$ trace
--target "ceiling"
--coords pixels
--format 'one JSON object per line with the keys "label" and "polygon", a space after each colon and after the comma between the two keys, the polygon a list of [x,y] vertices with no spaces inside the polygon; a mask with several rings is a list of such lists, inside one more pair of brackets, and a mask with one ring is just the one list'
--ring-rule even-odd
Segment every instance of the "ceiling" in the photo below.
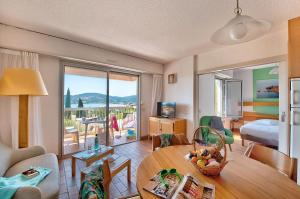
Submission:
{"label": "ceiling", "polygon": [[[210,37],[216,30],[224,25],[230,19],[234,16],[233,11],[235,4],[235,0],[62,0],[0,0],[0,22],[11,25],[74,40],[107,49],[146,59],[160,63],[166,63],[179,58],[196,53],[201,53],[221,47],[210,42]],[[300,15],[300,0],[240,0],[240,5],[243,9],[243,13],[251,16],[255,18],[261,18],[269,20],[273,23],[273,27],[271,31],[275,31],[285,26],[288,19],[296,17]]]}

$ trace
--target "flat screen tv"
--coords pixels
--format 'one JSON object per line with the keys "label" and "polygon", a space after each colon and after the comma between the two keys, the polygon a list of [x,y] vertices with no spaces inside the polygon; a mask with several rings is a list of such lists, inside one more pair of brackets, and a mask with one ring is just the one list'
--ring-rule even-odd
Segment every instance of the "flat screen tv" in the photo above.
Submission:
{"label": "flat screen tv", "polygon": [[158,102],[157,107],[157,114],[159,117],[174,118],[175,118],[176,112],[176,103],[174,102]]}

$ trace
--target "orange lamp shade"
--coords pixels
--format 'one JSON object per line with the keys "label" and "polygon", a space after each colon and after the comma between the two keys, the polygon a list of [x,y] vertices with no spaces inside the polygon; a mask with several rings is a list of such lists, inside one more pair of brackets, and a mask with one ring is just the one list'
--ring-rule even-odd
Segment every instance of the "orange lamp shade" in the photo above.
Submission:
{"label": "orange lamp shade", "polygon": [[48,93],[43,81],[43,80],[39,71],[31,70],[33,69],[23,68],[6,68],[1,78],[0,79],[0,95],[15,96],[24,95],[35,96],[39,96],[48,95]]}

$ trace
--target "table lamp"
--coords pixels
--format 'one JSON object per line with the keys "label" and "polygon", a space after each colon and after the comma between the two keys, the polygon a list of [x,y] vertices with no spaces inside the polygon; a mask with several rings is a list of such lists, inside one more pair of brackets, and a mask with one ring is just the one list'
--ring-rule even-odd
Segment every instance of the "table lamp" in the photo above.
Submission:
{"label": "table lamp", "polygon": [[37,71],[31,69],[23,68],[6,68],[0,80],[0,95],[7,96],[19,96],[19,148],[23,148],[28,147],[29,139],[28,111],[28,96],[40,96],[49,95],[45,87],[41,74]]}

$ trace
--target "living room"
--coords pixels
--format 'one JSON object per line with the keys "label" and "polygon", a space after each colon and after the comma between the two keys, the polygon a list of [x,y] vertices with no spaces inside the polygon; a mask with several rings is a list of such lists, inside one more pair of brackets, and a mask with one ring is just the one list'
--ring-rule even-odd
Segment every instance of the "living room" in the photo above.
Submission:
{"label": "living room", "polygon": [[[109,183],[103,184],[106,197],[117,198],[139,197],[144,198],[156,198],[149,191],[145,191],[145,183],[160,170],[174,168],[182,175],[192,172],[200,181],[214,185],[215,198],[281,198],[288,192],[291,199],[299,197],[300,189],[297,184],[300,168],[295,162],[298,156],[297,150],[300,145],[293,129],[295,125],[290,125],[292,116],[296,124],[298,119],[293,113],[297,114],[289,98],[292,93],[289,88],[291,82],[296,82],[299,76],[299,16],[300,4],[297,0],[282,1],[278,0],[258,1],[242,0],[220,1],[216,2],[206,1],[130,1],[126,3],[119,1],[73,1],[14,1],[0,0],[0,129],[1,151],[7,155],[2,161],[9,161],[1,166],[1,176],[6,181],[34,166],[51,169],[50,174],[43,170],[37,176],[29,179],[40,179],[38,183],[31,187],[19,184],[11,196],[2,195],[6,198],[86,198],[83,194],[83,185],[89,175],[87,169],[99,160],[113,159],[117,155],[118,169],[112,170]],[[205,175],[198,171],[197,165],[190,164],[180,157],[194,150],[191,145],[187,148],[178,148],[155,149],[158,134],[162,142],[164,134],[185,135],[172,141],[178,144],[202,143],[208,139],[203,135],[199,137],[193,133],[205,132],[202,126],[197,132],[202,116],[214,116],[218,114],[202,112],[199,103],[200,96],[206,94],[205,89],[214,89],[209,83],[199,84],[199,75],[246,67],[252,67],[278,62],[285,91],[279,97],[281,101],[277,104],[260,104],[250,100],[253,106],[278,106],[278,113],[275,118],[264,115],[255,114],[256,119],[270,119],[280,121],[279,146],[266,146],[259,141],[258,145],[278,152],[292,162],[293,174],[281,175],[277,170],[245,156],[253,150],[257,141],[246,140],[243,147],[241,142],[240,133],[228,126],[222,116],[223,128],[233,131],[223,136],[234,137],[234,142],[223,142],[222,154],[229,162],[219,171],[217,179]],[[260,23],[261,28],[251,24],[248,30],[258,28],[253,38],[235,39],[224,37],[225,33],[221,34],[219,43],[214,36],[220,30],[227,31],[226,25],[233,17],[248,16]],[[239,163],[247,166],[248,160],[252,172],[256,171],[254,167],[258,168],[257,180],[251,178],[249,182],[240,178],[238,174],[249,176],[238,168]],[[18,86],[30,86],[27,93],[22,92],[6,78],[12,78],[19,81]],[[270,181],[270,188],[259,188],[267,174],[275,176]],[[24,82],[35,82],[39,85],[38,93],[32,93],[34,84]],[[233,188],[239,180],[243,186],[239,191]],[[1,186],[0,195],[7,194],[7,186]],[[30,158],[40,157],[39,164],[31,163]],[[231,121],[243,120],[244,114],[237,118],[232,116]],[[256,192],[247,191],[248,182]],[[286,186],[276,184],[279,180],[283,180]],[[169,153],[178,155],[178,159],[170,157]],[[48,183],[54,186],[47,191]],[[236,182],[226,181],[235,177]],[[204,87],[200,94],[199,85]],[[96,146],[100,146],[98,151],[94,152]],[[234,31],[245,31],[238,28]],[[43,172],[47,173],[42,179]],[[287,100],[281,102],[283,97]]]}

